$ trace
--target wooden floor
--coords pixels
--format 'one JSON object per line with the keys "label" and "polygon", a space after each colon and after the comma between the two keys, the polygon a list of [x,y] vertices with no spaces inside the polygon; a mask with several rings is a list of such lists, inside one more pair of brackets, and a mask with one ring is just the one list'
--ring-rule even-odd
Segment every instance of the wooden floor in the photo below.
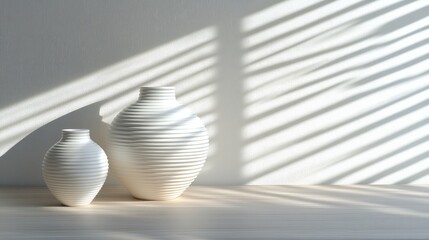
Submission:
{"label": "wooden floor", "polygon": [[191,239],[408,239],[429,239],[429,186],[244,186],[240,187],[192,187],[185,192],[183,196],[175,200],[166,202],[148,201],[140,201],[132,198],[122,188],[105,188],[89,207],[74,208],[61,206],[45,188],[17,189],[0,189],[0,239]]}

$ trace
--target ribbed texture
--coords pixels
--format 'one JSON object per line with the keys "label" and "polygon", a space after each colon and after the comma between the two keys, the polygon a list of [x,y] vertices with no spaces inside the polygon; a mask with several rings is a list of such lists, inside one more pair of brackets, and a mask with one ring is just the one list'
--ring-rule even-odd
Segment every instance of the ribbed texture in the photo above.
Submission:
{"label": "ribbed texture", "polygon": [[149,101],[154,101],[154,105],[158,102],[171,101],[176,101],[175,95],[175,91],[174,87],[141,87],[140,90],[140,94],[139,99]]}
{"label": "ribbed texture", "polygon": [[194,181],[201,169],[206,159],[209,143],[208,134],[201,120],[187,108],[176,101],[173,87],[150,88],[142,87],[140,91],[140,96],[138,101],[128,107],[118,114],[112,123],[110,133],[111,151],[113,155],[111,162],[112,169],[134,197],[150,200],[167,200],[176,198]]}
{"label": "ribbed texture", "polygon": [[81,141],[83,140],[90,141],[89,130],[87,129],[63,129],[62,132],[62,141]]}
{"label": "ribbed texture", "polygon": [[106,179],[108,171],[108,164],[107,157],[102,149],[94,142],[89,138],[89,130],[81,129],[64,129],[62,139],[48,150],[43,161],[43,176],[48,187],[56,198],[65,205],[70,206],[88,205],[95,197],[103,185]]}

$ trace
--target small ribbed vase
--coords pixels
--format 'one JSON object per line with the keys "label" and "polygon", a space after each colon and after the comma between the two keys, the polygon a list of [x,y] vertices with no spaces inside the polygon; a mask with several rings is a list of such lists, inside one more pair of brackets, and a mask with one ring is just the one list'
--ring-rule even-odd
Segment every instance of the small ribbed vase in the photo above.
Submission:
{"label": "small ribbed vase", "polygon": [[43,175],[46,183],[49,189],[58,200],[65,205],[70,206],[78,206],[90,204],[102,187],[106,179],[108,171],[108,161],[106,155],[101,147],[91,140],[88,129],[63,129],[61,140],[51,147],[46,154],[43,163]]}
{"label": "small ribbed vase", "polygon": [[182,194],[198,175],[207,157],[209,142],[207,131],[202,122],[191,110],[181,104],[176,100],[174,87],[141,87],[138,101],[126,108],[116,116],[111,125],[110,132],[110,148],[112,155],[110,159],[111,169],[134,197],[149,200],[172,200]]}

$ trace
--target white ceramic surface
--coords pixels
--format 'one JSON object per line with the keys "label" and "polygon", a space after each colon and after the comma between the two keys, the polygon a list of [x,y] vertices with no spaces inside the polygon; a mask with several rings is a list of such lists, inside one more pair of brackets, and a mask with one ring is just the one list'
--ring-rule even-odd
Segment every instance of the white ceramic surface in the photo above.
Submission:
{"label": "white ceramic surface", "polygon": [[102,187],[106,179],[108,171],[108,162],[107,157],[102,148],[90,139],[89,130],[85,129],[63,129],[61,140],[51,147],[46,154],[43,163],[43,175],[46,183],[49,189],[56,198],[65,205],[70,206],[78,206],[90,204]]}
{"label": "white ceramic surface", "polygon": [[110,130],[110,148],[112,155],[110,161],[113,171],[134,197],[149,200],[169,200],[178,197],[196,178],[206,160],[209,143],[207,131],[200,119],[187,108],[175,100],[175,87],[141,87],[139,100],[125,109],[114,118]]}

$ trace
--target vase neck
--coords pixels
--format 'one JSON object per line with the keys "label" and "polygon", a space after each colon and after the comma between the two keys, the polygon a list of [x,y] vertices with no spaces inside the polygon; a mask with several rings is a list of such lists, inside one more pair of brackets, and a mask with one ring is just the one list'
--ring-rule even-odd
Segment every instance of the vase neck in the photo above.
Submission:
{"label": "vase neck", "polygon": [[175,92],[175,88],[173,87],[141,87],[140,90],[139,100],[143,100],[162,101],[168,101],[166,102],[172,101],[176,101]]}
{"label": "vase neck", "polygon": [[62,141],[81,141],[90,140],[90,136],[89,129],[63,129],[62,132]]}

